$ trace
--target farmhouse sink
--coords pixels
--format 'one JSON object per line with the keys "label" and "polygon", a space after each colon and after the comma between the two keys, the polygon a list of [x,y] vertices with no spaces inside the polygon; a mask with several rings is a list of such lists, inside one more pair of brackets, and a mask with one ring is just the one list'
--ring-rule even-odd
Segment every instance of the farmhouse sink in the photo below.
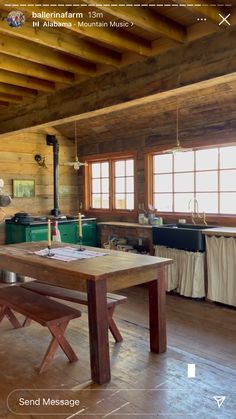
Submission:
{"label": "farmhouse sink", "polygon": [[205,252],[205,237],[202,233],[202,229],[213,228],[216,226],[201,225],[187,224],[165,224],[161,226],[153,227],[153,245],[162,245],[168,247],[197,252]]}

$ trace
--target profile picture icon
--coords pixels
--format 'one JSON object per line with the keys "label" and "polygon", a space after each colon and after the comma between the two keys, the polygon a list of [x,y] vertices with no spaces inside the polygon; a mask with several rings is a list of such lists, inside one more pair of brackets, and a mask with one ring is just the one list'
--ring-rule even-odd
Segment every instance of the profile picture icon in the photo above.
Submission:
{"label": "profile picture icon", "polygon": [[15,28],[23,26],[25,22],[25,15],[20,11],[10,11],[8,15],[6,20],[7,20],[8,25]]}

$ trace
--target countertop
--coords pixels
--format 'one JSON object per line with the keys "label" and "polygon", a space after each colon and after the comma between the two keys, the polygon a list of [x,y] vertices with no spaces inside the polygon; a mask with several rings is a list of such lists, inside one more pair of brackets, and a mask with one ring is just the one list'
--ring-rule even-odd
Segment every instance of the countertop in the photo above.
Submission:
{"label": "countertop", "polygon": [[236,227],[218,227],[214,228],[211,228],[202,230],[202,234],[208,235],[211,236],[219,236],[232,237],[236,237]]}
{"label": "countertop", "polygon": [[114,221],[109,221],[111,222],[100,222],[96,224],[101,225],[115,226],[119,227],[136,228],[144,228],[151,229],[152,227],[152,225],[135,223]]}

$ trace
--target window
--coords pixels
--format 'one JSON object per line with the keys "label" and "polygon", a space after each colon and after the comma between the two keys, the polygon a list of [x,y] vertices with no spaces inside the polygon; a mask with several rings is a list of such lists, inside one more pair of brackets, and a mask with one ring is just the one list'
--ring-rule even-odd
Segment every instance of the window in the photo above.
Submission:
{"label": "window", "polygon": [[135,206],[135,192],[134,159],[130,155],[125,157],[112,157],[102,160],[87,160],[88,166],[86,171],[87,185],[87,209],[114,210],[134,210]]}
{"label": "window", "polygon": [[105,161],[106,162],[101,162],[91,163],[91,204],[92,208],[109,208],[109,162]]}
{"label": "window", "polygon": [[190,212],[193,208],[193,203],[189,205],[191,199],[196,198],[199,205],[199,211],[218,214],[236,214],[236,146],[213,148],[182,152],[171,154],[156,154],[151,156],[152,180],[151,190],[152,196],[152,204],[161,212]]}

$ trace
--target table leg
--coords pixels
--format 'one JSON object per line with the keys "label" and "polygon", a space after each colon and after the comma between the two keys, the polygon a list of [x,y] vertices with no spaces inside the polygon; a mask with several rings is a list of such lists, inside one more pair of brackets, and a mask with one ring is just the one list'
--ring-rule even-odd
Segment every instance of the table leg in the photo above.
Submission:
{"label": "table leg", "polygon": [[158,269],[158,279],[153,281],[149,282],[149,315],[150,337],[150,348],[151,352],[158,353],[162,353],[166,351],[166,305],[165,282],[164,267]]}
{"label": "table leg", "polygon": [[87,282],[88,304],[89,332],[90,342],[90,359],[92,380],[100,385],[110,381],[110,363],[109,352],[108,329],[107,301],[106,296],[106,280],[99,280],[97,281],[91,280]]}

